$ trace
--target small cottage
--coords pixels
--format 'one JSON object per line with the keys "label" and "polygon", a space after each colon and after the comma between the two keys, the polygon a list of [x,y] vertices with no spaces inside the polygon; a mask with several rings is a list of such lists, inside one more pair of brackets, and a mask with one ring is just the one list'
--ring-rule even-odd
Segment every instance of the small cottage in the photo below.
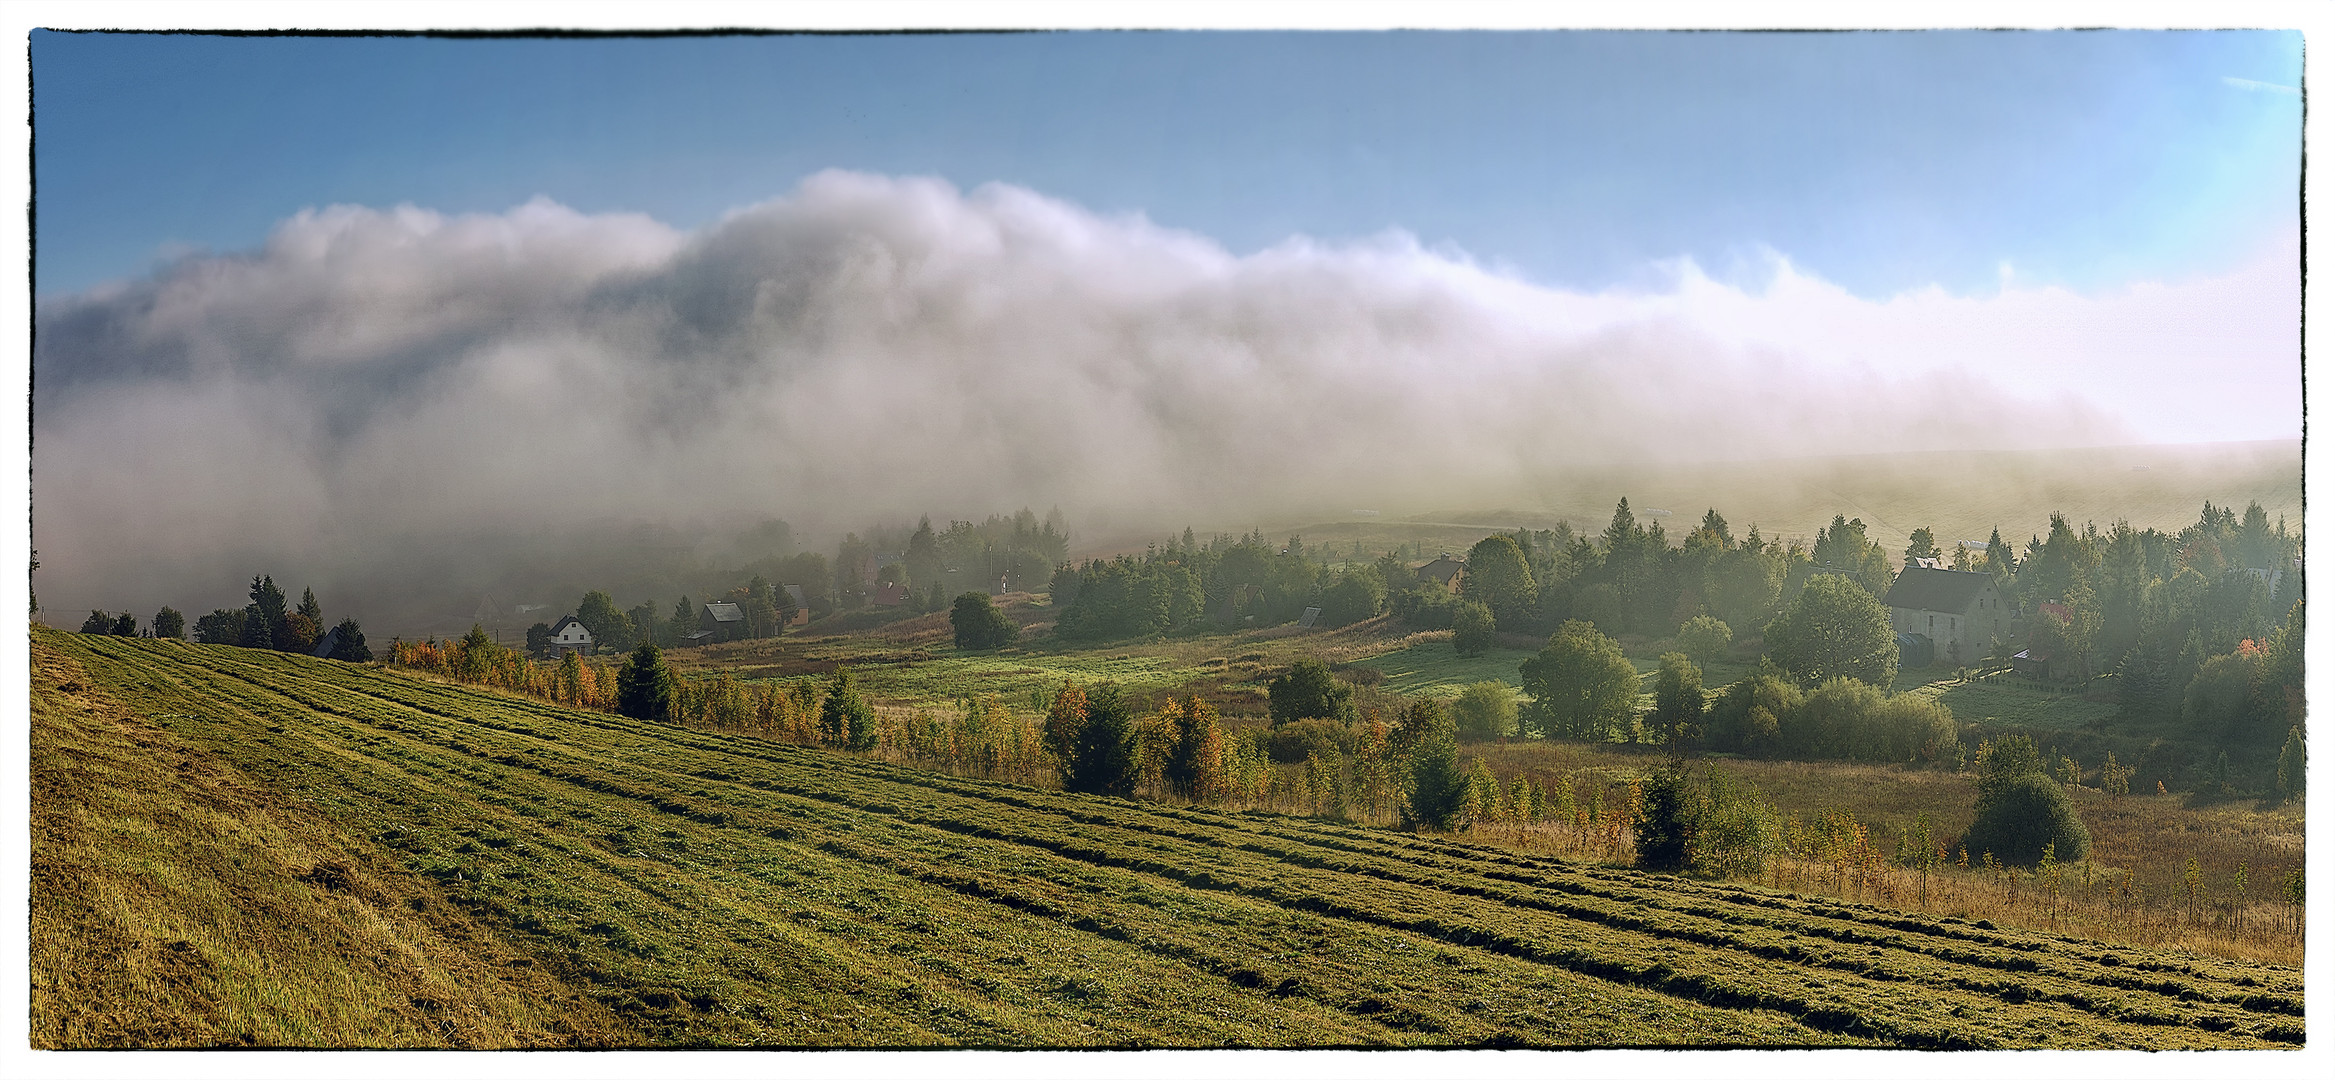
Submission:
{"label": "small cottage", "polygon": [[573,614],[563,617],[553,628],[548,648],[551,656],[555,658],[568,651],[590,656],[595,652],[596,646],[591,634]]}
{"label": "small cottage", "polygon": [[722,642],[741,639],[746,636],[748,628],[744,614],[735,602],[710,602],[702,605],[699,633],[690,636],[699,643]]}
{"label": "small cottage", "polygon": [[1419,580],[1443,587],[1453,594],[1461,591],[1465,563],[1445,553],[1437,559],[1418,568],[1416,574]]}

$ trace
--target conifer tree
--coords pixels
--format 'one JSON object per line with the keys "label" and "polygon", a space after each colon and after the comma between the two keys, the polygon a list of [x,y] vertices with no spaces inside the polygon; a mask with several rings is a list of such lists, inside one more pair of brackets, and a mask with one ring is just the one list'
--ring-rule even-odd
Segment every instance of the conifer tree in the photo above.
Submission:
{"label": "conifer tree", "polygon": [[258,633],[247,628],[246,644],[253,647],[270,648],[289,648],[289,632],[285,625],[286,601],[283,593],[273,582],[271,577],[263,575],[254,577],[250,587],[251,608],[257,611],[260,627]]}
{"label": "conifer tree", "polygon": [[2282,748],[2277,761],[2276,780],[2281,795],[2289,799],[2305,794],[2306,764],[2306,751],[2302,727],[2290,727],[2289,735]]}
{"label": "conifer tree", "polygon": [[854,673],[848,667],[838,667],[831,679],[820,711],[820,734],[826,745],[855,750],[864,750],[872,747],[875,727],[875,717],[872,709],[859,694]]}
{"label": "conifer tree", "polygon": [[1419,734],[1419,741],[1411,756],[1410,788],[1403,817],[1406,824],[1438,829],[1462,827],[1466,822],[1460,816],[1468,791],[1468,776],[1458,767],[1456,745],[1451,728],[1438,709],[1433,713],[1427,729]]}
{"label": "conifer tree", "polygon": [[1088,696],[1084,721],[1072,741],[1063,780],[1067,790],[1095,794],[1124,795],[1130,793],[1135,777],[1134,723],[1130,708],[1115,685],[1105,683]]}
{"label": "conifer tree", "polygon": [[346,662],[359,663],[369,662],[374,658],[358,622],[353,618],[346,617],[333,628],[337,635],[334,649],[329,658]]}
{"label": "conifer tree", "polygon": [[671,716],[674,700],[674,686],[670,672],[662,660],[660,651],[654,643],[642,642],[635,648],[617,673],[617,710],[620,714],[640,720],[663,721]]}
{"label": "conifer tree", "polygon": [[244,609],[244,618],[241,625],[242,635],[240,643],[244,648],[274,649],[275,640],[271,622],[261,605],[254,603]]}
{"label": "conifer tree", "polygon": [[1903,554],[1905,565],[1911,566],[1917,558],[1939,559],[1943,553],[1936,543],[1933,530],[1928,526],[1915,529],[1909,538],[1909,543]]}
{"label": "conifer tree", "polygon": [[1698,794],[1688,782],[1686,766],[1682,760],[1675,759],[1653,771],[1642,787],[1643,804],[1633,825],[1639,866],[1654,870],[1674,870],[1682,868],[1689,862],[1700,813]]}

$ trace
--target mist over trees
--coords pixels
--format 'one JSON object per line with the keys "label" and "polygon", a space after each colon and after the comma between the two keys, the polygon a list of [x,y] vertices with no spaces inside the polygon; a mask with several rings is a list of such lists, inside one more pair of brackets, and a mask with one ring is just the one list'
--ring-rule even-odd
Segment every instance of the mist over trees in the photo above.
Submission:
{"label": "mist over trees", "polygon": [[[1208,239],[999,184],[964,193],[938,181],[831,172],[690,233],[632,214],[584,214],[540,200],[497,215],[336,206],[291,217],[254,250],[185,257],[117,287],[37,300],[33,442],[42,593],[115,610],[183,581],[219,579],[254,564],[293,569],[380,626],[428,612],[458,615],[551,562],[546,596],[599,586],[619,597],[707,595],[681,582],[650,588],[601,574],[602,552],[630,545],[635,529],[720,532],[781,506],[823,535],[940,506],[1064,505],[1136,528],[1193,520],[1271,520],[1298,490],[1323,505],[1499,503],[1584,461],[1688,462],[1744,455],[2118,442],[2129,435],[2113,417],[2007,395],[1968,373],[1874,373],[1756,347],[1680,293],[1668,304],[1542,288],[1394,237],[1349,244],[1298,242],[1239,256]],[[507,455],[511,445],[572,447],[595,464],[580,476],[570,454]],[[1059,560],[1050,554],[1020,568],[1020,589],[1032,591]],[[157,547],[134,521],[170,521],[171,543]],[[1946,417],[1925,406],[1946,394],[1979,406]],[[851,584],[765,571],[775,583]],[[1224,392],[1261,375],[1273,393]],[[906,548],[860,533],[879,552]]]}

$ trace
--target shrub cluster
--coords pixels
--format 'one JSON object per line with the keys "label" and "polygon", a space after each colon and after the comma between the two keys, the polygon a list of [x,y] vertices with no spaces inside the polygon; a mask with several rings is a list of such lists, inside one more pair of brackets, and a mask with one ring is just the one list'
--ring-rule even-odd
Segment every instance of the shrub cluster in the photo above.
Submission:
{"label": "shrub cluster", "polygon": [[1761,756],[1888,762],[1934,762],[1952,760],[1958,741],[1952,712],[1933,699],[1906,694],[1890,695],[1865,682],[1837,677],[1806,693],[1779,676],[1763,672],[1732,684],[1711,707],[1705,718],[1704,739],[1710,749]]}

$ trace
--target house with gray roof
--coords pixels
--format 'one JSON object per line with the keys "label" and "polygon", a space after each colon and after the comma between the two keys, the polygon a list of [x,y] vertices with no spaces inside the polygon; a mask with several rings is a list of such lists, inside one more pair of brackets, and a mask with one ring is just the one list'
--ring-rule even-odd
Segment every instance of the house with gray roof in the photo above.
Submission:
{"label": "house with gray roof", "polygon": [[1909,566],[1900,573],[1882,602],[1890,609],[1893,631],[1926,639],[1932,646],[1936,658],[1950,664],[1971,664],[1986,656],[1993,640],[2011,634],[2011,615],[1989,573]]}
{"label": "house with gray roof", "polygon": [[1420,567],[1415,571],[1418,580],[1443,587],[1455,594],[1461,590],[1465,567],[1464,562],[1444,552],[1435,560]]}
{"label": "house with gray roof", "polygon": [[690,635],[685,639],[701,644],[709,642],[723,642],[740,639],[746,636],[748,626],[742,611],[735,602],[710,602],[702,605],[699,631]]}

